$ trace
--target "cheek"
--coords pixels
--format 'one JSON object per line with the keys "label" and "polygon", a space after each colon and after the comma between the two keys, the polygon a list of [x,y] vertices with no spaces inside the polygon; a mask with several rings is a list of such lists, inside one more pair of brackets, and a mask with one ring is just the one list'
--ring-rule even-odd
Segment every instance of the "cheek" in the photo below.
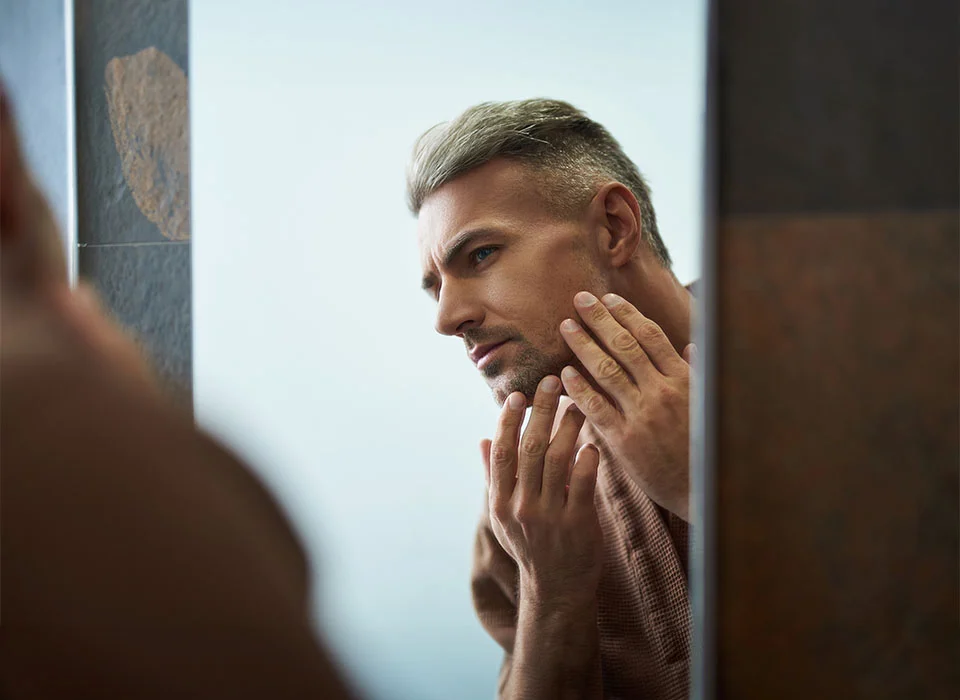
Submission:
{"label": "cheek", "polygon": [[570,351],[559,331],[560,323],[567,318],[579,319],[573,301],[576,293],[585,289],[595,290],[600,288],[589,275],[590,266],[582,263],[572,265],[568,257],[559,257],[555,260],[547,258],[533,262],[527,260],[526,264],[501,268],[498,275],[489,277],[485,290],[493,311],[507,323],[517,327],[531,343],[543,352],[552,355],[565,354]]}
{"label": "cheek", "polygon": [[541,312],[531,324],[528,338],[537,348],[543,354],[557,361],[567,362],[573,358],[573,354],[560,332],[559,327],[563,319],[571,317],[572,310],[566,313],[562,310],[554,309],[548,316]]}

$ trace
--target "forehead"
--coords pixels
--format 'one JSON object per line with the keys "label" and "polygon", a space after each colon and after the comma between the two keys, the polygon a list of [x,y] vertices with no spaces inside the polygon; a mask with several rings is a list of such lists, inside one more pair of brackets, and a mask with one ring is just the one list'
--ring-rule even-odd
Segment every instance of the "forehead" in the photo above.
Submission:
{"label": "forehead", "polygon": [[463,231],[474,229],[520,229],[539,221],[548,215],[548,208],[530,168],[521,163],[504,159],[497,159],[464,174],[441,187],[425,199],[418,216],[417,235],[421,258],[426,269],[441,253],[447,243]]}

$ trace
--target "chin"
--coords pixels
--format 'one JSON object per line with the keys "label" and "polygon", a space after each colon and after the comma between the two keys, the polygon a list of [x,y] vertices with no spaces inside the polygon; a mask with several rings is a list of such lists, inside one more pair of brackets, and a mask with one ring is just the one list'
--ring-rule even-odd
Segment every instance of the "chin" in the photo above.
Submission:
{"label": "chin", "polygon": [[526,398],[529,405],[533,400],[541,377],[534,382],[530,377],[527,382],[518,377],[513,377],[506,374],[502,374],[495,378],[488,380],[488,384],[498,405],[502,407],[508,396],[515,392],[522,392]]}
{"label": "chin", "polygon": [[502,381],[502,377],[496,379],[488,380],[488,385],[497,405],[502,408],[508,396],[514,391],[510,386],[510,385]]}
{"label": "chin", "polygon": [[485,367],[482,372],[497,402],[501,407],[511,393],[519,391],[525,395],[529,404],[533,400],[539,384],[543,378],[551,374],[558,376],[565,363],[538,352],[522,351],[514,358],[499,358]]}

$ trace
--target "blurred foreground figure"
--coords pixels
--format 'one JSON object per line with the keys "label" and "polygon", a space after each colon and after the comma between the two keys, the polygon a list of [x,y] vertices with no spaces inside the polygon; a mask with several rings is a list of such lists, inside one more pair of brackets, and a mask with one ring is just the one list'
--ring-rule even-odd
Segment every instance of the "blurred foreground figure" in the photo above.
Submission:
{"label": "blurred foreground figure", "polygon": [[284,515],[247,468],[204,435],[161,394],[135,344],[101,314],[91,293],[69,289],[60,238],[43,197],[26,171],[7,101],[0,96],[0,295],[0,454],[3,482],[2,561],[3,589],[0,646],[0,695],[7,700],[34,698],[352,698],[310,627],[308,566],[301,548]]}

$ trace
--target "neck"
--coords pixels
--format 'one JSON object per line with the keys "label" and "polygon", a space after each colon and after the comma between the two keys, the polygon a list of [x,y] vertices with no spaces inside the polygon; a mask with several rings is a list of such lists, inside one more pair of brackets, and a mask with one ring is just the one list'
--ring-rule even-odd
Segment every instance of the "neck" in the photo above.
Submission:
{"label": "neck", "polygon": [[679,354],[692,339],[693,308],[691,292],[674,276],[673,272],[654,260],[646,259],[637,261],[619,275],[617,292],[649,318],[660,326]]}

